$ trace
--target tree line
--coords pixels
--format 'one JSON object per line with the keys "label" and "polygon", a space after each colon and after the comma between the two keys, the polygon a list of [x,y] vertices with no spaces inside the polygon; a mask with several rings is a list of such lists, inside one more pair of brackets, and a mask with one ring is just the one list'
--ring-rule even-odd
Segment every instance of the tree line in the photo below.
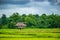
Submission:
{"label": "tree line", "polygon": [[19,15],[19,13],[15,12],[17,13],[13,13],[10,17],[6,17],[5,13],[4,15],[3,13],[2,17],[0,17],[0,29],[6,28],[13,29],[17,27],[15,27],[16,23],[21,22],[25,22],[27,26],[26,28],[60,28],[60,15],[55,14],[53,13],[50,15],[43,14],[41,15],[36,14],[34,15],[31,14],[27,15],[25,14]]}

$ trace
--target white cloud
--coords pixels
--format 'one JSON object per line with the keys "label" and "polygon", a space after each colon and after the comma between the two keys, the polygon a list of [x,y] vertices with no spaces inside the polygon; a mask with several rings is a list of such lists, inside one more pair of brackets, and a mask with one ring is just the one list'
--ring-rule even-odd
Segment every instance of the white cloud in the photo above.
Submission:
{"label": "white cloud", "polygon": [[18,8],[10,9],[0,10],[0,14],[6,14],[7,16],[11,15],[15,12],[18,12],[20,14],[27,14],[31,13],[34,14],[38,13],[38,9],[37,9],[30,7],[31,8],[27,7],[29,8]]}
{"label": "white cloud", "polygon": [[36,2],[36,4],[43,6],[44,6],[50,5],[50,2],[46,1],[42,1],[44,2]]}
{"label": "white cloud", "polygon": [[[1,5],[0,8],[3,7],[3,9],[0,9],[0,17],[2,14],[6,14],[7,16],[11,15],[15,12],[18,12],[20,14],[30,14],[28,13],[36,14],[36,13],[40,15],[43,13],[49,14],[50,13],[51,15],[52,11],[55,13],[60,13],[58,10],[60,7],[58,7],[58,9],[55,7],[53,5],[53,8],[51,4],[50,6],[50,2],[46,1],[43,2],[34,2],[23,5],[15,5],[9,4],[5,5]],[[29,6],[31,7],[26,7]],[[4,10],[4,8],[5,8],[5,9]]]}

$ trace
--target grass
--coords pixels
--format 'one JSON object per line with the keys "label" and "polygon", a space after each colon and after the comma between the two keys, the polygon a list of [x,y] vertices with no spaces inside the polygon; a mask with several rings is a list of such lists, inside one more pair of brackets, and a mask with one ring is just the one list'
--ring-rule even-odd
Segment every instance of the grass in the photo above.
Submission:
{"label": "grass", "polygon": [[60,38],[60,29],[59,28],[47,29],[41,29],[33,28],[30,28],[26,29],[21,29],[23,30],[17,29],[0,29],[0,39],[3,40],[21,40],[19,39],[24,40],[32,40],[30,39],[36,40],[40,39],[41,40],[59,40]]}
{"label": "grass", "polygon": [[0,38],[0,40],[59,40],[60,38]]}

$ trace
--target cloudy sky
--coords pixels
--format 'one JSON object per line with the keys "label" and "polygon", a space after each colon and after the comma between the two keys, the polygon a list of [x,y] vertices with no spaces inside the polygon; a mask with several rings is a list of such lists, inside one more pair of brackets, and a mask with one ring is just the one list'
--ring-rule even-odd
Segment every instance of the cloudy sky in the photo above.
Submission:
{"label": "cloudy sky", "polygon": [[0,0],[0,16],[1,18],[2,14],[6,14],[8,16],[12,15],[14,12],[18,12],[20,15],[23,14],[31,14],[29,13],[33,14],[37,14],[41,15],[42,13],[51,14],[53,11],[55,14],[59,14],[60,12],[60,0]]}

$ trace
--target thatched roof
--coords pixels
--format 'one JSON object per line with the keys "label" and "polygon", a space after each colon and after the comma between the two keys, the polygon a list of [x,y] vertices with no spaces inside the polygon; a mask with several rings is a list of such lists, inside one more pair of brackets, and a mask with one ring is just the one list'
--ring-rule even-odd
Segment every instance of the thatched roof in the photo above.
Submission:
{"label": "thatched roof", "polygon": [[26,26],[27,25],[22,22],[20,22],[15,25],[19,28],[25,28]]}

